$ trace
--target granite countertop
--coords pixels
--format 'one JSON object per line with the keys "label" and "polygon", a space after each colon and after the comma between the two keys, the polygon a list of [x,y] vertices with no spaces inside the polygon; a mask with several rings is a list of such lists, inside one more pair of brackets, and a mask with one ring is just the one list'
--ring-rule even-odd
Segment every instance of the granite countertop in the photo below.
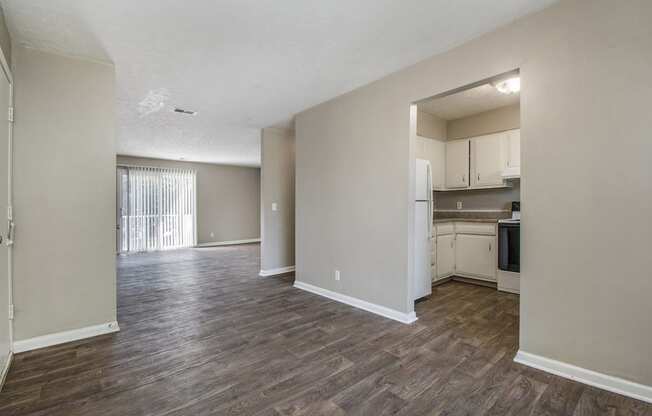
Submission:
{"label": "granite countertop", "polygon": [[434,224],[449,222],[457,221],[460,222],[466,222],[489,223],[497,223],[499,219],[493,218],[463,218],[458,217],[454,218],[434,218]]}

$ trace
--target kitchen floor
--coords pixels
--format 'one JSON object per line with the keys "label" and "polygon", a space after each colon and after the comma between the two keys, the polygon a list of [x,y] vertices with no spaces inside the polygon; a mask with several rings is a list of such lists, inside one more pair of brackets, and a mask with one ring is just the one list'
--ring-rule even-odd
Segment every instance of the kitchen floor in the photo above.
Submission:
{"label": "kitchen floor", "polygon": [[518,297],[487,288],[454,282],[436,287],[430,299],[417,304],[418,322],[408,326],[293,288],[293,275],[277,278],[258,278],[259,245],[243,245],[124,256],[118,259],[118,317],[122,332],[97,338],[17,355],[0,398],[0,415],[88,416],[125,415],[374,415],[394,414],[407,415],[652,415],[652,406],[518,365],[511,360],[518,348]]}

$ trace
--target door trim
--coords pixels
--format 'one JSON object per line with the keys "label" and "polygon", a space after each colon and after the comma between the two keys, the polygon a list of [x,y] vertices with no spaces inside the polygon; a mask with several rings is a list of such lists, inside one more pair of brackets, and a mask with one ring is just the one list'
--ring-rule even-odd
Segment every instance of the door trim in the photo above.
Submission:
{"label": "door trim", "polygon": [[[8,122],[8,137],[7,186],[7,198],[8,207],[0,207],[0,226],[4,226],[7,220],[9,222],[8,214],[10,207],[13,215],[13,127],[14,121]],[[13,249],[12,245],[13,241],[9,241],[7,235],[8,262],[7,260],[8,300],[9,309],[13,310]],[[14,86],[12,73],[5,56],[4,52],[0,47],[0,65],[4,74],[8,81],[9,85],[9,99],[8,108],[14,108]],[[9,317],[9,343],[10,355],[6,366],[10,365],[10,357],[12,356],[14,339],[13,317]],[[8,113],[0,116],[8,117]]]}

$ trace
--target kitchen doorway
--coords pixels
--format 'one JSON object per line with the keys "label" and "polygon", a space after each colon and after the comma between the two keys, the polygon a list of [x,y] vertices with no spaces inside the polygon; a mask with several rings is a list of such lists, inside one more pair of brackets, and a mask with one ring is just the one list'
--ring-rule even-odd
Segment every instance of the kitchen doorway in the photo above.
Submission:
{"label": "kitchen doorway", "polygon": [[[515,70],[412,103],[410,125],[415,151],[415,178],[416,196],[426,194],[432,205],[432,211],[415,210],[414,279],[411,283],[411,292],[414,300],[433,300],[443,293],[438,287],[452,282],[485,287],[512,295],[520,293],[520,176],[521,168],[520,145],[520,72]],[[417,312],[428,310],[427,304],[416,308]],[[414,203],[419,208],[420,198]]]}

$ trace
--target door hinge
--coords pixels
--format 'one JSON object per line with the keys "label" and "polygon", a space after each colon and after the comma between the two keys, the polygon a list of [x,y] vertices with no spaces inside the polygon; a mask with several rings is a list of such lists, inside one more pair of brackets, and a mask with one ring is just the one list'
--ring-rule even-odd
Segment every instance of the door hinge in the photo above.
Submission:
{"label": "door hinge", "polygon": [[8,121],[10,122],[14,122],[14,107],[9,107],[8,110]]}
{"label": "door hinge", "polygon": [[12,304],[9,305],[8,314],[8,318],[9,320],[13,320],[14,318],[14,305]]}

